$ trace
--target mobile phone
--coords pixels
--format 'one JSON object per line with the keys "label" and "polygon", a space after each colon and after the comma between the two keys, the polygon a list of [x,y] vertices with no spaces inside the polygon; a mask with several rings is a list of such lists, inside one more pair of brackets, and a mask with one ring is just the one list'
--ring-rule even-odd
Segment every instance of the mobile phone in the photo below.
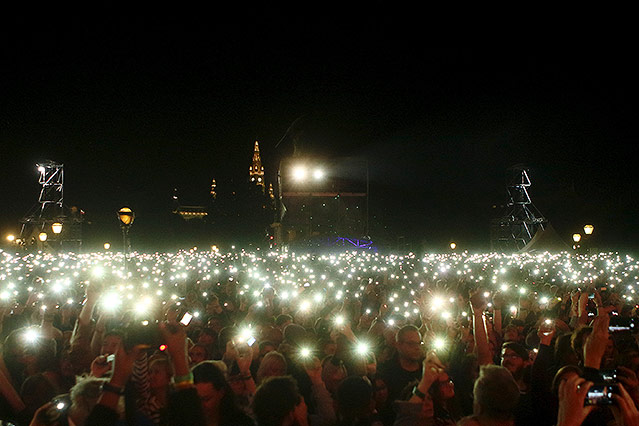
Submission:
{"label": "mobile phone", "polygon": [[614,403],[613,394],[618,393],[617,385],[611,384],[597,384],[592,386],[588,391],[584,404],[585,406],[592,405],[601,406],[610,405]]}
{"label": "mobile phone", "polygon": [[180,323],[184,325],[184,326],[188,326],[190,323],[193,317],[192,313],[186,312],[185,313],[180,321]]}
{"label": "mobile phone", "polygon": [[613,384],[618,382],[618,374],[616,369],[610,369],[608,370],[600,370],[600,379],[599,379],[602,384]]}
{"label": "mobile phone", "polygon": [[609,332],[629,331],[633,332],[637,329],[637,325],[634,319],[630,318],[615,316],[611,316],[609,324]]}
{"label": "mobile phone", "polygon": [[588,296],[589,299],[594,299],[595,296],[594,293],[590,293]]}
{"label": "mobile phone", "polygon": [[253,345],[256,341],[255,337],[251,336],[247,339],[246,343],[250,346],[254,346]]}
{"label": "mobile phone", "polygon": [[108,363],[113,362],[115,358],[115,354],[111,354],[106,357],[106,362]]}

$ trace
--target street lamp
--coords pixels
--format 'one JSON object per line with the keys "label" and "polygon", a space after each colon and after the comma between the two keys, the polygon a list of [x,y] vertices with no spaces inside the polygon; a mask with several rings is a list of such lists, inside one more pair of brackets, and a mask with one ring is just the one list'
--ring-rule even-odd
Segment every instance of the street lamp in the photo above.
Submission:
{"label": "street lamp", "polygon": [[572,235],[572,238],[575,243],[579,243],[582,237],[581,234],[577,233],[576,233]]}
{"label": "street lamp", "polygon": [[592,234],[594,230],[594,226],[591,224],[586,224],[583,229],[585,234],[587,235],[591,235]]}
{"label": "street lamp", "polygon": [[109,250],[111,246],[112,245],[108,242],[105,242],[103,246],[105,250]]}
{"label": "street lamp", "polygon": [[451,250],[455,250],[457,246],[458,245],[454,242],[451,242],[450,244],[450,248]]}
{"label": "street lamp", "polygon": [[63,224],[59,222],[56,222],[51,225],[52,230],[54,234],[58,235],[62,232],[63,226]]}
{"label": "street lamp", "polygon": [[13,234],[9,234],[9,236],[8,234],[6,238],[7,240],[7,241],[11,242],[11,243],[15,241],[16,238],[15,237]]}
{"label": "street lamp", "polygon": [[128,254],[130,250],[129,231],[130,228],[135,219],[135,215],[131,208],[125,206],[120,209],[117,214],[120,222],[123,236],[124,253],[125,261],[125,267],[128,273]]}
{"label": "street lamp", "polygon": [[118,217],[120,221],[123,226],[131,226],[135,218],[135,214],[134,213],[130,208],[125,206],[121,208],[118,212]]}
{"label": "street lamp", "polygon": [[46,232],[40,232],[38,236],[39,241],[43,243],[47,241],[48,236]]}

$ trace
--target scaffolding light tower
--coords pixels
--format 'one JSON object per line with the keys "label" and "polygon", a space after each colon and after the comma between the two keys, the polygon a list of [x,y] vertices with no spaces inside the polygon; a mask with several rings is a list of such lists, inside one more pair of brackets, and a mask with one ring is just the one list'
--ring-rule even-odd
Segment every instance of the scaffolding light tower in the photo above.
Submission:
{"label": "scaffolding light tower", "polygon": [[50,160],[36,164],[39,175],[38,182],[40,186],[38,201],[26,215],[21,219],[21,240],[25,242],[33,238],[35,234],[45,230],[46,225],[58,221],[62,222],[64,217],[64,165]]}
{"label": "scaffolding light tower", "polygon": [[511,251],[516,251],[521,249],[529,243],[539,229],[543,230],[547,224],[547,220],[532,203],[528,190],[531,185],[528,170],[524,165],[516,165],[508,169],[512,174],[507,189],[509,200],[506,206],[506,213],[501,217],[493,221],[491,241],[492,250]]}

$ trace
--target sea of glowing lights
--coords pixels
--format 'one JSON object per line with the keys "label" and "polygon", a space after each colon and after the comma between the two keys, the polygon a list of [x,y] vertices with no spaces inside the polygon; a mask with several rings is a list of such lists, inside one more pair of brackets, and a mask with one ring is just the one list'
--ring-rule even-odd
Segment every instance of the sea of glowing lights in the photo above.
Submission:
{"label": "sea of glowing lights", "polygon": [[465,282],[489,292],[533,294],[542,305],[558,295],[543,294],[553,284],[563,290],[598,284],[615,290],[631,303],[635,303],[639,282],[639,263],[631,257],[617,253],[576,254],[567,252],[534,254],[467,253],[425,254],[383,254],[366,251],[345,251],[337,253],[316,254],[275,251],[247,251],[238,249],[228,253],[192,249],[170,253],[131,253],[126,261],[124,254],[107,251],[90,253],[46,253],[16,254],[0,251],[0,301],[15,300],[31,293],[39,300],[73,304],[81,302],[86,282],[101,281],[105,286],[102,297],[102,305],[114,309],[132,309],[142,312],[152,305],[176,302],[184,296],[185,283],[193,283],[204,298],[218,286],[228,281],[235,281],[239,293],[260,304],[260,295],[264,288],[273,287],[281,301],[287,301],[298,310],[308,312],[324,307],[328,302],[361,297],[368,284],[379,285],[385,290],[389,313],[409,319],[419,316],[422,296],[429,289],[429,305],[446,319],[451,315],[446,306],[454,302],[454,294],[437,283]]}

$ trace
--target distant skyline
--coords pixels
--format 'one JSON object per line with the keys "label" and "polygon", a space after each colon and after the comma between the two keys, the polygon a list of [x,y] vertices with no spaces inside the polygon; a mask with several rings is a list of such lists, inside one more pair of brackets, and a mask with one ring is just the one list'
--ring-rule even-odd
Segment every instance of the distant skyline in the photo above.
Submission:
{"label": "distant skyline", "polygon": [[279,160],[290,153],[292,136],[309,152],[330,156],[353,156],[370,161],[371,213],[400,235],[436,249],[454,238],[462,247],[487,248],[493,206],[506,203],[507,168],[521,162],[531,167],[531,199],[566,240],[586,222],[593,222],[601,245],[637,250],[639,231],[634,152],[637,68],[629,52],[630,42],[576,44],[568,39],[547,43],[475,46],[432,42],[428,34],[410,33],[384,20],[384,2],[377,2],[368,20],[295,22],[284,28],[279,21],[207,24],[205,19],[175,20],[97,16],[86,22],[17,19],[2,30],[4,35],[0,112],[0,143],[2,147],[0,232],[9,233],[37,199],[36,161],[50,159],[65,164],[65,196],[69,205],[79,205],[98,226],[115,227],[115,211],[126,203],[137,211],[138,237],[152,240],[159,232],[175,186],[185,200],[208,196],[212,177],[222,192],[228,181],[247,179],[255,139],[259,141],[267,182],[273,182]]}

